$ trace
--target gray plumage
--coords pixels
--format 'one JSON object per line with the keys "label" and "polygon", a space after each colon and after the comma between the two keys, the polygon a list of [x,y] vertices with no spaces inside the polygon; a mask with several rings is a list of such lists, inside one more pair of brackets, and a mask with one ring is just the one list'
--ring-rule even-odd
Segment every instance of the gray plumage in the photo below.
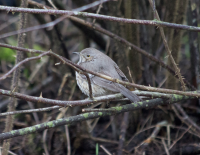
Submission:
{"label": "gray plumage", "polygon": [[[86,48],[79,53],[80,58],[78,64],[82,67],[91,71],[103,74],[119,80],[128,81],[128,80],[124,74],[119,68],[115,62],[109,57],[103,53],[93,48]],[[137,95],[133,93],[122,85],[93,75],[89,74],[89,76],[91,80],[93,96],[97,96],[110,94],[111,92],[115,92],[115,93],[119,92],[126,96],[130,101],[134,102],[141,101],[141,100]],[[82,92],[89,96],[89,90],[86,78],[85,76],[76,72],[76,77],[78,85]]]}

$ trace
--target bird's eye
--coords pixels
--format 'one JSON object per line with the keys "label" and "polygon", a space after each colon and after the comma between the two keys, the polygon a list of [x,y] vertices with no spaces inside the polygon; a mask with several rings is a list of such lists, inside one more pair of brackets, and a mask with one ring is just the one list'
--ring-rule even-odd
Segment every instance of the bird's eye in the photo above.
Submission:
{"label": "bird's eye", "polygon": [[90,55],[87,55],[87,57],[90,57]]}

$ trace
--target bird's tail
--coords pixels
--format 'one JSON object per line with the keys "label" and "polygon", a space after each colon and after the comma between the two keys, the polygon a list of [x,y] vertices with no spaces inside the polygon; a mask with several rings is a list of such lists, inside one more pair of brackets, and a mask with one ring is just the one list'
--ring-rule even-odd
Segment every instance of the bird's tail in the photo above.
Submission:
{"label": "bird's tail", "polygon": [[126,97],[131,101],[133,102],[137,102],[142,101],[138,96],[123,86],[119,84],[117,85],[120,87],[118,87],[121,94],[122,94]]}

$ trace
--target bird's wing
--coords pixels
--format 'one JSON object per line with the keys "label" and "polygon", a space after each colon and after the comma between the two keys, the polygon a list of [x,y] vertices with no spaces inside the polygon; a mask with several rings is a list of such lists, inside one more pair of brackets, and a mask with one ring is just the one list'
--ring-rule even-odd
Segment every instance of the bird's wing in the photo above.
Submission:
{"label": "bird's wing", "polygon": [[[99,86],[107,89],[114,92],[121,92],[119,91],[118,90],[112,81],[107,80],[97,76],[91,75],[93,74],[88,74],[90,78],[91,82],[92,82],[97,85]],[[82,74],[78,74],[84,79],[87,80],[86,76]],[[103,74],[109,76],[108,74],[100,72],[102,73],[100,74]]]}
{"label": "bird's wing", "polygon": [[126,88],[122,85],[118,83],[115,83],[111,81],[109,81],[105,79],[95,76],[91,79],[93,82],[93,83],[99,86],[114,92],[119,92],[121,93],[129,99],[130,101],[135,102],[141,101],[141,99],[135,94]]}
{"label": "bird's wing", "polygon": [[116,64],[115,66],[114,66],[117,72],[122,79],[123,81],[127,81],[128,82],[129,81],[124,74],[119,68]]}
{"label": "bird's wing", "polygon": [[[114,86],[114,82],[107,80],[97,76],[95,76],[90,79],[94,82],[93,83],[99,86],[107,89],[114,92],[119,92],[119,91],[115,85]],[[106,74],[101,72],[101,74],[103,74],[108,76],[110,76]]]}

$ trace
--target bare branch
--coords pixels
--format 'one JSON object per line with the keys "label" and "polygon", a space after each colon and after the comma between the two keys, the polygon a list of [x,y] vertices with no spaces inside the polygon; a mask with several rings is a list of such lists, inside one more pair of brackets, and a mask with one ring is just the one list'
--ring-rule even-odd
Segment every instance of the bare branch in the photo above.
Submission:
{"label": "bare branch", "polygon": [[46,9],[48,10],[39,9],[21,8],[16,7],[0,6],[0,10],[10,12],[16,12],[27,13],[42,14],[61,15],[76,16],[81,17],[94,18],[92,19],[106,20],[114,22],[119,22],[132,24],[149,25],[157,26],[168,27],[172,28],[185,30],[194,31],[200,32],[200,28],[198,27],[190,26],[179,24],[165,22],[153,20],[146,20],[128,19],[122,18],[109,16],[96,14],[84,12],[74,11],[58,10]]}

